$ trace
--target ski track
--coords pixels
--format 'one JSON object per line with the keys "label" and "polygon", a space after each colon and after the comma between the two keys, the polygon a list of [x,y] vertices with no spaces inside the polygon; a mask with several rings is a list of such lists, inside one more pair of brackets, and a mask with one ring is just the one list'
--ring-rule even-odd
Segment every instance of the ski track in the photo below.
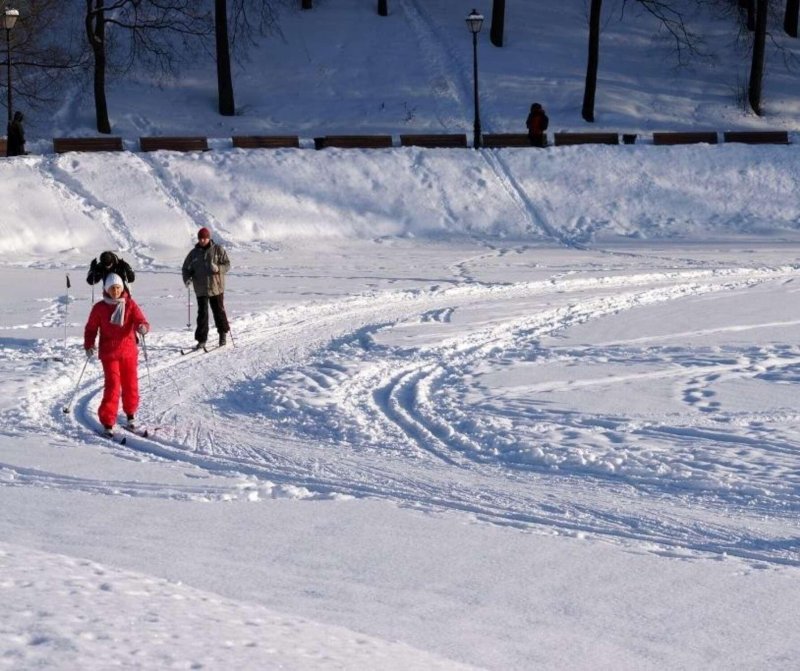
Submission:
{"label": "ski track", "polygon": [[[448,43],[448,36],[437,30],[436,23],[427,16],[423,4],[414,0],[399,5],[405,16],[406,24],[417,34],[417,47],[421,53],[425,54],[424,62],[430,67],[434,100],[451,99],[455,100],[459,111],[471,110],[472,101],[472,82],[465,73],[471,72],[471,64],[462,61],[453,45]],[[461,114],[456,115],[439,110],[436,115],[443,129],[457,127],[466,116]],[[455,79],[452,73],[459,73]]]}
{"label": "ski track", "polygon": [[44,182],[48,183],[66,199],[78,202],[84,210],[101,220],[105,229],[118,248],[125,251],[135,259],[139,267],[152,267],[155,260],[151,257],[143,254],[121,212],[106,203],[100,201],[87,189],[81,181],[73,177],[67,168],[63,167],[62,163],[71,163],[74,168],[80,164],[81,159],[74,156],[64,155],[57,155],[53,157],[46,157],[37,165]]}
{"label": "ski track", "polygon": [[146,171],[157,184],[165,196],[165,200],[176,210],[184,213],[189,221],[195,222],[196,228],[207,227],[214,231],[218,238],[222,240],[225,232],[225,226],[195,200],[191,198],[191,188],[183,188],[177,181],[177,177],[170,170],[170,160],[181,160],[170,152],[158,151],[150,154],[143,152],[134,154],[139,160]]}
{"label": "ski track", "polygon": [[[800,474],[796,468],[797,436],[765,428],[772,417],[728,412],[714,401],[714,385],[743,378],[778,382],[800,378],[800,349],[791,346],[689,354],[671,349],[642,351],[632,343],[597,344],[590,348],[538,347],[538,339],[604,316],[692,296],[733,291],[797,274],[796,267],[670,271],[594,278],[561,278],[507,285],[471,284],[359,295],[326,302],[294,305],[265,314],[244,315],[236,322],[236,346],[181,358],[177,351],[186,333],[170,332],[149,347],[152,388],[141,375],[151,437],[129,436],[125,447],[93,435],[102,382],[98,369],[87,373],[69,416],[61,411],[72,394],[74,360],[48,363],[49,383],[27,389],[21,407],[5,412],[1,426],[49,432],[63,440],[95,445],[126,458],[163,460],[191,465],[218,479],[212,486],[199,480],[186,485],[98,481],[0,465],[0,486],[38,486],[121,496],[145,496],[204,501],[273,498],[379,497],[404,505],[469,514],[484,521],[571,535],[588,535],[676,556],[726,554],[761,563],[800,565],[800,539],[791,533],[800,505]],[[639,381],[675,380],[687,411],[677,418],[643,421],[615,415],[591,416],[516,398],[472,400],[476,365],[527,363],[616,361],[645,361],[655,369],[602,378],[530,384],[534,397],[568,387],[568,391]],[[523,301],[546,296],[553,306],[530,315],[526,309],[503,311],[503,319],[471,327],[454,327],[452,336],[410,345],[383,342],[406,324],[424,324],[428,328],[453,328],[453,317],[473,305]],[[22,356],[34,362],[48,346],[40,345]],[[202,404],[207,410],[199,418],[193,410]]]}

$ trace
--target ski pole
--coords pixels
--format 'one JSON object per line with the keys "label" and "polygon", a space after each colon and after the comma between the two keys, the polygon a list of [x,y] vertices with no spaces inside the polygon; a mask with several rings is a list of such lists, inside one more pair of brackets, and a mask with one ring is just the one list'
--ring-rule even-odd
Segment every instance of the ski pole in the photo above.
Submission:
{"label": "ski pole", "polygon": [[230,336],[231,340],[232,347],[236,348],[232,330],[230,324],[230,320],[228,316],[226,307],[223,305],[222,311],[225,316],[225,320],[228,325],[228,335]]}
{"label": "ski pole", "polygon": [[188,284],[187,287],[187,329],[191,330],[191,307],[190,292],[190,288]]}
{"label": "ski pole", "polygon": [[85,362],[75,386],[72,396],[67,406],[63,408],[63,413],[68,414],[76,396],[83,376],[90,359],[87,355]]}
{"label": "ski pole", "polygon": [[69,289],[71,288],[71,284],[68,272],[66,275],[66,301],[65,305],[64,328],[64,351],[66,357],[67,341],[67,332],[68,318],[69,296]]}
{"label": "ski pole", "polygon": [[152,395],[152,385],[150,371],[148,354],[147,350],[145,334],[140,334],[142,339],[143,351],[146,365],[148,381],[148,390]]}

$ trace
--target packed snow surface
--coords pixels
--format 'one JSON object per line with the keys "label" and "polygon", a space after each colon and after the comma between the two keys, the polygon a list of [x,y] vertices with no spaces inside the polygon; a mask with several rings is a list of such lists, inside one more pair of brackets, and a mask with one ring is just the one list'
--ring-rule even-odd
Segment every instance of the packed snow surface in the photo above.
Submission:
{"label": "packed snow surface", "polygon": [[[358,119],[364,132],[397,131],[397,119],[377,115],[379,97],[398,90],[419,94],[409,125],[445,131],[470,114],[469,42],[459,8],[457,29],[443,28],[446,3],[390,2],[392,21],[368,36],[387,46],[381,65],[434,88],[408,89],[388,74],[364,84],[364,55],[347,20],[362,2],[320,3],[287,19],[282,66],[291,84],[285,97],[264,86],[227,126],[198,102],[194,128],[177,87],[161,89],[159,114],[145,114],[141,82],[113,90],[128,149],[137,134],[217,130],[206,153],[52,154],[45,140],[33,140],[31,155],[0,161],[0,576],[0,669],[572,669],[795,669],[800,655],[800,443],[797,386],[800,381],[800,152],[797,145],[588,146],[487,150],[406,148],[314,151],[307,143],[313,133],[352,131],[344,122]],[[137,269],[131,291],[153,325],[139,356],[142,436],[119,430],[114,442],[97,436],[103,371],[83,353],[83,325],[100,292],[84,282],[89,261],[110,248]],[[193,342],[195,300],[181,282],[180,266],[204,225],[233,260],[225,295],[232,330],[227,347],[181,355]],[[723,100],[724,83],[715,82],[704,107],[677,85],[669,125],[685,112],[683,129],[704,129],[710,117],[736,127],[793,126],[793,99],[774,77],[772,119],[737,116]],[[248,129],[270,103],[275,126],[306,118],[301,149],[231,149],[228,131]],[[656,78],[635,80],[617,60],[616,93],[629,101],[610,120],[640,131],[654,126]],[[487,89],[486,124],[507,132],[530,96],[519,79],[494,77]],[[566,51],[539,40],[539,60],[557,74],[540,79],[555,119],[574,109]],[[37,126],[41,138],[84,127],[86,102],[77,96]],[[509,22],[509,48],[485,59],[498,75],[512,58],[522,73],[532,58],[521,23]],[[579,3],[562,3],[570,21],[584,11]],[[345,71],[356,79],[347,87],[334,86]],[[358,89],[372,96],[353,108]],[[395,118],[403,105],[387,96]],[[299,99],[304,85],[319,96]]]}

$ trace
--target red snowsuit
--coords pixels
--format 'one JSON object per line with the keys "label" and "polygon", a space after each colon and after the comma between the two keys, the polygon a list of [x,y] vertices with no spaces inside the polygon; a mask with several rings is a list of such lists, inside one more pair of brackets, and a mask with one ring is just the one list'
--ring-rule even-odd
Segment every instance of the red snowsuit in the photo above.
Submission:
{"label": "red snowsuit", "polygon": [[98,416],[103,426],[115,426],[121,393],[123,409],[126,414],[131,416],[135,414],[139,404],[138,381],[138,351],[135,332],[142,323],[149,329],[149,324],[136,302],[128,294],[122,294],[125,301],[125,316],[122,325],[112,324],[111,319],[117,304],[107,303],[105,298],[94,305],[90,313],[84,332],[84,349],[95,348],[95,340],[99,331],[99,355],[104,371],[104,391],[102,400],[98,410]]}

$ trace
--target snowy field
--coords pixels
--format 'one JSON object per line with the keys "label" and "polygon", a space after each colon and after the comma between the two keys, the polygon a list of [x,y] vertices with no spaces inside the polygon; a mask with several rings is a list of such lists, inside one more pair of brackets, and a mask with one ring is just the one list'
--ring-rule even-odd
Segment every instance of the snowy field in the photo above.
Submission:
{"label": "snowy field", "polygon": [[[280,664],[296,668],[453,668],[460,663],[486,668],[792,667],[799,648],[794,616],[798,611],[798,369],[798,155],[794,147],[726,149],[726,169],[704,184],[685,176],[723,148],[681,148],[666,169],[661,148],[583,148],[583,171],[539,197],[538,158],[526,150],[267,151],[105,156],[26,157],[0,165],[6,188],[37,194],[3,232],[1,462],[4,657],[7,668],[105,668],[114,659],[140,668]],[[140,271],[132,290],[154,326],[140,365],[147,439],[129,436],[124,447],[95,436],[102,370],[91,362],[82,381],[82,327],[92,300],[83,276],[92,251],[119,247]],[[235,347],[181,356],[191,342],[195,311],[180,280],[179,266],[199,225],[209,225],[234,259],[227,294]],[[545,167],[555,174],[574,161],[576,149],[551,151]],[[597,193],[578,218],[567,187],[586,189]],[[610,163],[632,180],[595,178]],[[281,185],[286,173],[302,174],[306,189]],[[374,176],[390,171],[394,179],[376,186]]]}
{"label": "snowy field", "polygon": [[[41,139],[30,155],[0,162],[0,498],[0,669],[493,669],[795,669],[800,655],[800,420],[796,386],[800,380],[800,145],[778,146],[599,146],[489,150],[235,150],[223,142],[224,126],[207,153],[51,154]],[[124,445],[96,435],[103,374],[97,361],[84,365],[82,329],[97,293],[84,280],[90,259],[106,249],[117,250],[138,272],[131,290],[154,328],[140,353],[141,421],[151,432],[147,438],[128,434]],[[233,260],[226,293],[233,340],[225,349],[180,355],[192,342],[196,306],[181,282],[180,266],[201,226],[208,226]],[[389,2],[417,41],[439,25],[445,3]],[[318,83],[307,132],[335,131],[356,112],[344,107],[325,125],[323,112],[336,96]],[[757,120],[726,111],[732,127],[794,127],[796,94],[786,95],[783,115]],[[470,81],[443,75],[441,103],[468,117]],[[38,123],[43,137],[81,126],[84,112],[77,103]],[[320,0],[303,32],[309,43],[345,20]],[[649,85],[616,122],[651,129]],[[147,121],[149,132],[174,133],[177,102]],[[144,102],[136,86],[116,92],[132,108]],[[706,129],[709,118],[699,106],[684,129]],[[423,52],[408,68],[442,62]],[[143,131],[123,119],[126,143]],[[505,106],[493,118],[511,120],[515,110]],[[365,111],[363,131],[380,129]],[[344,56],[352,71],[362,52]],[[282,115],[301,114],[279,101]]]}

